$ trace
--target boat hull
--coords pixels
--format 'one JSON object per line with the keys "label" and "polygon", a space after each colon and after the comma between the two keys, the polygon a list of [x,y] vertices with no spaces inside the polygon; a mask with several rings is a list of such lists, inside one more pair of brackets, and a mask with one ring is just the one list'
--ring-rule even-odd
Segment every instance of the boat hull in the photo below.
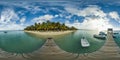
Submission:
{"label": "boat hull", "polygon": [[102,39],[105,40],[107,38],[105,36],[95,35],[93,37],[98,39]]}
{"label": "boat hull", "polygon": [[81,46],[84,47],[89,47],[90,45],[90,43],[85,39],[81,39]]}

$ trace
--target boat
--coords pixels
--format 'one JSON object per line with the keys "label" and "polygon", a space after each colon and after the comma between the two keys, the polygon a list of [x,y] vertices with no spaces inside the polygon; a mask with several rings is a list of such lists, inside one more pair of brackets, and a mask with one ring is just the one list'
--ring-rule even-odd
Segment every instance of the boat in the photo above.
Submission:
{"label": "boat", "polygon": [[108,34],[106,34],[103,32],[99,32],[99,34],[97,36],[96,34],[92,36],[95,38],[105,40],[107,35]]}
{"label": "boat", "polygon": [[120,33],[116,32],[113,32],[113,38],[117,38],[115,37]]}
{"label": "boat", "polygon": [[106,38],[106,36],[104,35],[96,35],[95,33],[94,38],[101,39],[105,40]]}
{"label": "boat", "polygon": [[81,40],[81,46],[84,47],[89,47],[90,45],[90,44],[87,39],[84,38],[86,37],[82,37]]}
{"label": "boat", "polygon": [[105,34],[105,33],[101,31],[100,33],[99,31],[99,35],[103,35],[107,36],[107,34]]}
{"label": "boat", "polygon": [[116,38],[116,35],[113,35],[113,38]]}
{"label": "boat", "polygon": [[117,35],[120,33],[113,33],[113,38],[117,38]]}
{"label": "boat", "polygon": [[118,32],[115,32],[113,33],[114,35],[119,34]]}
{"label": "boat", "polygon": [[4,33],[7,33],[7,31],[4,31]]}

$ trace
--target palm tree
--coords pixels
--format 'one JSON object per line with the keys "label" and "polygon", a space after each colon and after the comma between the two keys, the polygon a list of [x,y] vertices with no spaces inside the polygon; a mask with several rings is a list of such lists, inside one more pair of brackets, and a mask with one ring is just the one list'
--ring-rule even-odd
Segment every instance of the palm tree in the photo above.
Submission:
{"label": "palm tree", "polygon": [[62,24],[61,25],[58,21],[57,23],[48,21],[46,22],[41,23],[43,24],[37,23],[36,23],[33,25],[27,27],[23,30],[27,30],[38,31],[59,31],[72,30],[76,30],[76,28],[75,27],[71,27],[71,28],[67,26],[66,27],[64,23]]}

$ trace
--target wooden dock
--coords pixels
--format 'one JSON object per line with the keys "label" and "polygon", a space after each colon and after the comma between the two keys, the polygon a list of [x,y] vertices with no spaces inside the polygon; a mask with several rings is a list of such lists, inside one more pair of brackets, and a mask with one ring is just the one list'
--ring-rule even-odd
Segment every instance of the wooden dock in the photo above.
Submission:
{"label": "wooden dock", "polygon": [[57,44],[55,43],[53,39],[47,39],[43,46],[37,51],[32,53],[33,54],[27,54],[27,56],[30,56],[28,57],[34,60],[73,60],[73,59],[76,55],[73,54],[65,51],[59,48]]}
{"label": "wooden dock", "polygon": [[94,60],[110,60],[108,59],[113,60],[119,60],[120,58],[120,49],[115,42],[113,37],[113,33],[111,32],[107,32],[107,39],[103,47],[99,50],[90,54],[89,57],[90,58]]}
{"label": "wooden dock", "polygon": [[[115,60],[119,60],[120,58],[120,53],[119,55],[120,49],[115,42],[113,38],[112,33],[108,32],[107,35],[107,39],[103,47],[99,50],[95,52],[87,54],[88,53],[84,54],[73,54],[65,51],[59,48],[56,44],[53,39],[49,40],[47,40],[45,44],[41,47],[39,51],[38,50],[39,54],[37,55],[33,54],[34,58],[36,58],[36,60],[38,59],[39,60],[39,59],[44,60],[109,60],[107,59]],[[31,58],[33,58],[32,56]],[[37,56],[39,57],[36,57]]]}

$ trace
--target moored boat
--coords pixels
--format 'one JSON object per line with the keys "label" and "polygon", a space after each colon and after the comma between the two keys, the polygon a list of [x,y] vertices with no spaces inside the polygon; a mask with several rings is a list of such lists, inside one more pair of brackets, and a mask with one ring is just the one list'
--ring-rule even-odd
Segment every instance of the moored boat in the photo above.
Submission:
{"label": "moored boat", "polygon": [[96,35],[95,33],[94,38],[102,39],[106,39],[106,36],[104,35]]}
{"label": "moored boat", "polygon": [[120,34],[116,32],[112,33],[116,35],[116,34]]}
{"label": "moored boat", "polygon": [[90,44],[86,38],[84,37],[82,37],[81,40],[81,46],[84,47],[89,47],[90,45]]}
{"label": "moored boat", "polygon": [[7,33],[7,31],[4,31],[4,33]]}
{"label": "moored boat", "polygon": [[103,32],[99,32],[98,36],[97,34],[93,35],[94,38],[105,40],[107,35],[108,34],[106,34]]}

